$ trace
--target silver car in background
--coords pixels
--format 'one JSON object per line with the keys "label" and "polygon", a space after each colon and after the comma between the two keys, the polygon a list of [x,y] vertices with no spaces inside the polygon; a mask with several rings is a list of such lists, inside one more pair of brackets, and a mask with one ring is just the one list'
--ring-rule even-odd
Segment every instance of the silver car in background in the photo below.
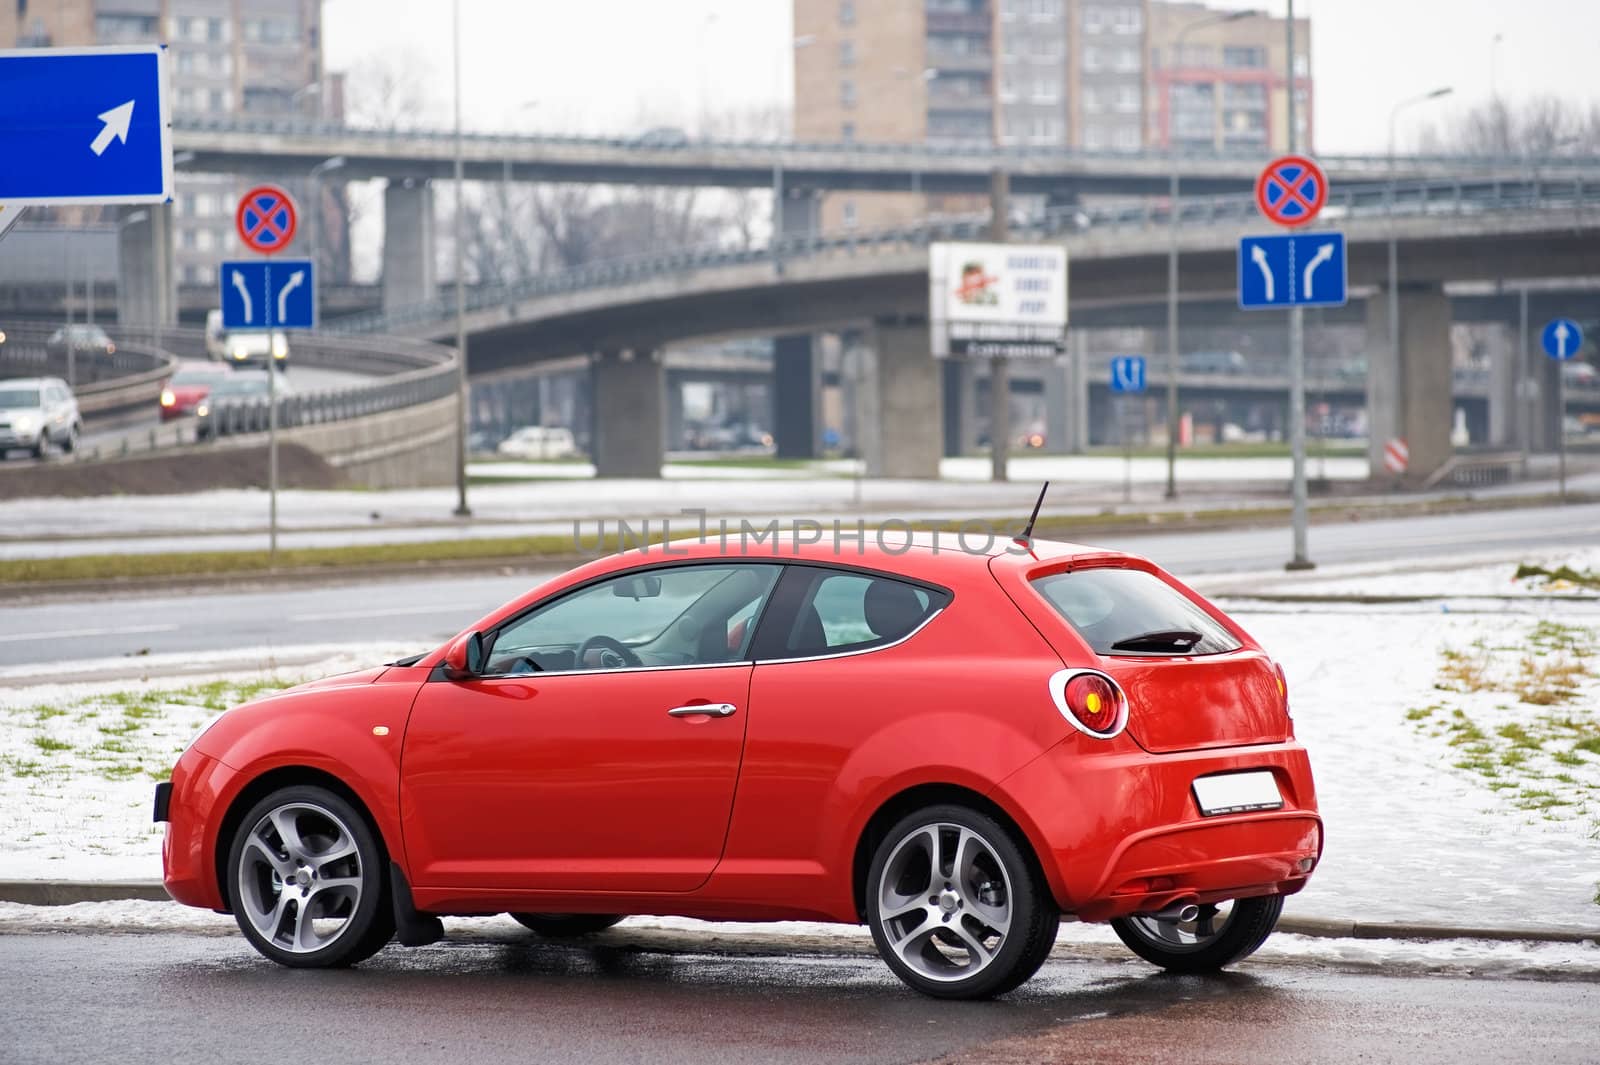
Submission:
{"label": "silver car in background", "polygon": [[76,399],[64,380],[51,377],[0,380],[0,459],[7,458],[12,449],[30,450],[36,458],[43,458],[52,443],[68,453],[75,449],[83,426]]}

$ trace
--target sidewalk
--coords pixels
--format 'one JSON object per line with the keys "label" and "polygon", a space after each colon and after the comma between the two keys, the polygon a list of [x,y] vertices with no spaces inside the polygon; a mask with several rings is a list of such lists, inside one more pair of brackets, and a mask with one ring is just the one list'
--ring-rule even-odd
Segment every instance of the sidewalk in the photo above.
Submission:
{"label": "sidewalk", "polygon": [[[1469,927],[1399,922],[1371,922],[1285,916],[1277,923],[1278,932],[1328,939],[1390,939],[1432,941],[1465,939],[1507,942],[1590,944],[1600,946],[1600,929],[1561,931],[1530,929]],[[0,902],[39,906],[59,906],[83,903],[126,901],[168,901],[168,895],[159,881],[100,881],[16,880],[0,882]]]}

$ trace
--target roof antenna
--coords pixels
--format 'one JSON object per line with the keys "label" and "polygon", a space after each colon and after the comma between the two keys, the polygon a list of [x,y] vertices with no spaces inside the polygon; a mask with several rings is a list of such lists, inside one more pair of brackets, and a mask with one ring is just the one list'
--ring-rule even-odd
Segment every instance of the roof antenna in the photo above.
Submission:
{"label": "roof antenna", "polygon": [[1014,542],[1025,544],[1031,543],[1032,532],[1050,483],[1048,480],[1044,482],[1035,505],[1024,529],[1016,538]]}

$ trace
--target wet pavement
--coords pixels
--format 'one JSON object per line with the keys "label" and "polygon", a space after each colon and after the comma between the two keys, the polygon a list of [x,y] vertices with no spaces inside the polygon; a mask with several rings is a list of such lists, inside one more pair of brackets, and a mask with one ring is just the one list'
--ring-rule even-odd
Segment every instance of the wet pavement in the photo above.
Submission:
{"label": "wet pavement", "polygon": [[264,961],[238,940],[196,936],[67,934],[0,936],[0,1061],[15,1065],[91,1062],[324,1062],[332,1064],[426,1062],[698,1063],[1127,1062],[1449,1062],[1591,1063],[1600,1060],[1600,983],[1375,974],[1273,964],[1210,978],[1170,978],[1134,961],[1053,960],[1020,992],[993,1003],[941,1003],[905,990],[875,959],[855,957],[725,957],[519,942],[448,943],[420,950],[390,949],[358,969],[336,972],[288,971]]}

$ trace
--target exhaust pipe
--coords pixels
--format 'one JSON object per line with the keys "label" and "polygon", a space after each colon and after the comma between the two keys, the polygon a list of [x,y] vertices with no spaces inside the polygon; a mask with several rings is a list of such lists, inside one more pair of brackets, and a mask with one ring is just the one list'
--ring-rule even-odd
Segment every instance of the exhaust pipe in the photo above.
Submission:
{"label": "exhaust pipe", "polygon": [[1170,905],[1162,910],[1151,915],[1156,919],[1164,922],[1187,923],[1195,921],[1199,915],[1199,906],[1191,902],[1179,902]]}

